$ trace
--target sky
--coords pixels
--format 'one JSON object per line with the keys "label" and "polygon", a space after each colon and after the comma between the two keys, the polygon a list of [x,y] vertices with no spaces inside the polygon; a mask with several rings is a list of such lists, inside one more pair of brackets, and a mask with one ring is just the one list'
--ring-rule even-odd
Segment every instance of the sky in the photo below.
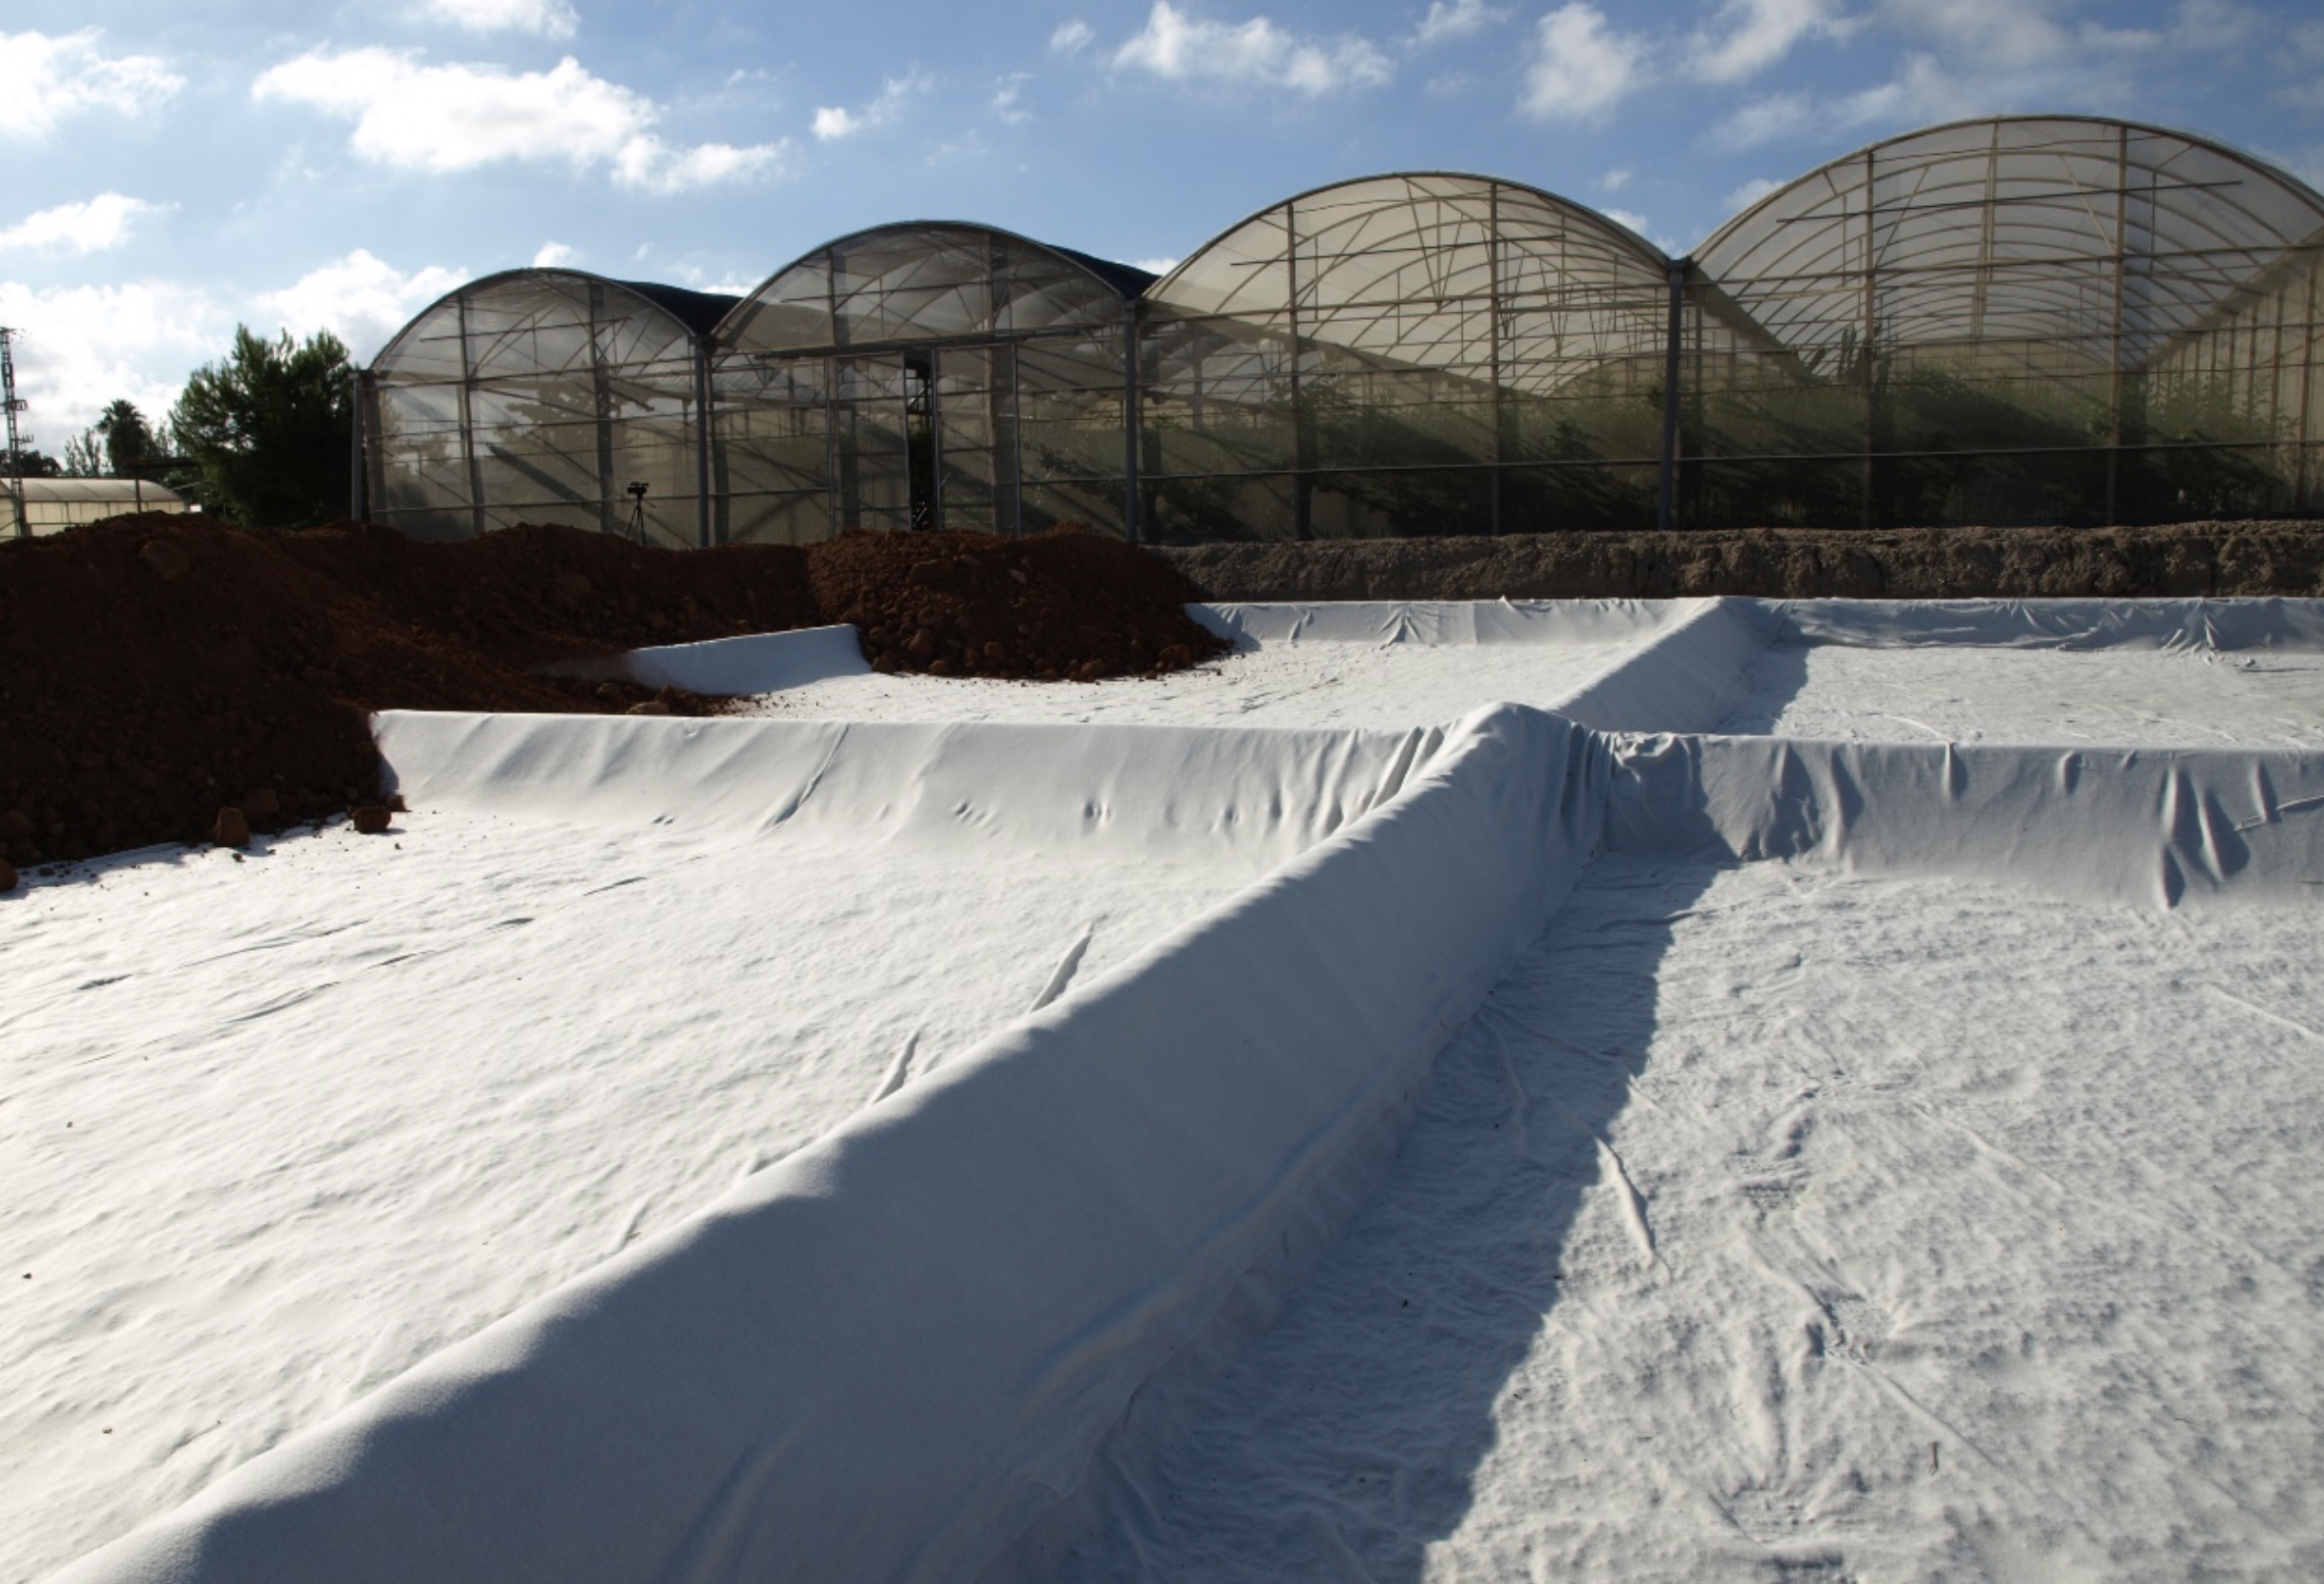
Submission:
{"label": "sky", "polygon": [[534,263],[740,293],[822,243],[865,227],[915,219],[971,219],[1159,271],[1255,211],[1329,181],[1398,170],[1463,170],[1523,181],[1605,212],[1678,255],[1759,195],[1872,141],[1970,115],[2067,111],[2142,121],[2218,138],[2324,186],[2324,15],[2304,5],[2215,0],[2080,5],[2069,0],[986,0],[729,7],[676,0],[9,0],[0,19],[0,324],[14,328],[23,425],[53,456],[118,397],[160,419],[193,369],[222,358],[238,324],[267,335],[331,330],[365,362],[416,311],[465,280]]}

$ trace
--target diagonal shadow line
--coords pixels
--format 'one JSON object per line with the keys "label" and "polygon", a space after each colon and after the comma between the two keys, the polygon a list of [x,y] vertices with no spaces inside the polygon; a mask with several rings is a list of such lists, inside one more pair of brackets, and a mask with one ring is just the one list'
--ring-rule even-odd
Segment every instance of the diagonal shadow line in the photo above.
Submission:
{"label": "diagonal shadow line", "polygon": [[1715,728],[1722,735],[1772,735],[1786,708],[1807,686],[1810,645],[1779,641],[1764,649],[1752,659],[1744,686],[1738,691],[1728,718]]}
{"label": "diagonal shadow line", "polygon": [[1265,1335],[1249,1342],[1218,1378],[1187,1388],[1170,1417],[1178,1435],[1131,1463],[1102,1459],[1095,1519],[1053,1575],[1081,1584],[1200,1579],[1206,1584],[1341,1578],[1420,1584],[1429,1545],[1456,1531],[1471,1504],[1479,1467],[1497,1443],[1496,1405],[1561,1303],[1561,1259],[1586,1194],[1618,1192],[1634,1258],[1653,1262],[1652,1207],[1631,1190],[1608,1138],[1645,1065],[1656,1025],[1656,979],[1677,921],[1707,890],[1716,871],[1705,865],[1594,864],[1567,903],[1435,1062],[1397,1156],[1348,1228]]}

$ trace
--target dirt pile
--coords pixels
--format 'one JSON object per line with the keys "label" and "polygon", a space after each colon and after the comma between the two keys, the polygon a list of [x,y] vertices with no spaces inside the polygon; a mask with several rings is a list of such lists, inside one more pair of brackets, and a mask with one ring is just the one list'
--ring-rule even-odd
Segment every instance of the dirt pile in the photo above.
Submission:
{"label": "dirt pile", "polygon": [[1206,660],[1229,647],[1185,615],[1183,605],[1201,596],[1190,582],[1167,564],[1108,538],[1066,529],[1020,539],[954,532],[905,535],[852,533],[807,551],[814,597],[829,621],[853,623],[875,669],[1053,681],[1158,674]]}
{"label": "dirt pile", "polygon": [[2324,595],[2324,522],[2235,522],[2141,528],[1959,528],[1906,530],[1771,529],[1669,533],[1584,532],[1505,537],[1194,546],[1161,552],[1215,600],[1288,600],[1667,597],[1723,594],[1781,598],[1841,597],[1935,598]]}
{"label": "dirt pile", "polygon": [[373,801],[379,769],[365,717],[383,707],[696,714],[716,705],[678,693],[543,676],[534,667],[637,648],[850,620],[884,635],[872,657],[886,669],[1036,677],[1161,671],[1206,657],[1218,647],[1178,609],[1191,590],[1172,570],[1117,542],[1074,533],[1013,542],[979,536],[850,536],[818,547],[733,546],[703,552],[661,552],[585,530],[528,525],[457,543],[421,544],[386,529],[350,523],[296,534],[253,534],[178,516],[147,515],[0,546],[0,857],[16,866],[319,820]]}

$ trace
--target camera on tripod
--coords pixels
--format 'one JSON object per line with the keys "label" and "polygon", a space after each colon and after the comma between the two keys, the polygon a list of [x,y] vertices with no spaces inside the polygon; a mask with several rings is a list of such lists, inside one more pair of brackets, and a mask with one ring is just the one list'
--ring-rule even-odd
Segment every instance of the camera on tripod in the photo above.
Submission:
{"label": "camera on tripod", "polygon": [[649,487],[647,482],[632,481],[626,485],[626,492],[633,502],[628,525],[631,536],[641,544],[647,541],[647,529],[645,516],[645,502]]}

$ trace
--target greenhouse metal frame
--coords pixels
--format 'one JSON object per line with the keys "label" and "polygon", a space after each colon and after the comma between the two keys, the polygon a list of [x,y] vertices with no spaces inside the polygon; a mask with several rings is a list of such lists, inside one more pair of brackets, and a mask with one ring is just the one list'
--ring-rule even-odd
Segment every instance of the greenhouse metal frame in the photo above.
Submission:
{"label": "greenhouse metal frame", "polygon": [[967,527],[1020,534],[1066,520],[1153,543],[1729,525],[1861,526],[2097,522],[2308,515],[2324,511],[2324,196],[2258,160],[2187,133],[2081,116],[1965,121],[1883,141],[1811,171],[1727,221],[1689,258],[1676,259],[1591,208],[1502,178],[1412,172],[1343,181],[1281,201],[1231,226],[1161,278],[982,224],[921,221],[856,233],[811,252],[739,300],[556,271],[515,271],[464,287],[422,313],[363,376],[364,476],[371,516],[432,537],[545,517],[675,544],[819,540],[843,528]]}

